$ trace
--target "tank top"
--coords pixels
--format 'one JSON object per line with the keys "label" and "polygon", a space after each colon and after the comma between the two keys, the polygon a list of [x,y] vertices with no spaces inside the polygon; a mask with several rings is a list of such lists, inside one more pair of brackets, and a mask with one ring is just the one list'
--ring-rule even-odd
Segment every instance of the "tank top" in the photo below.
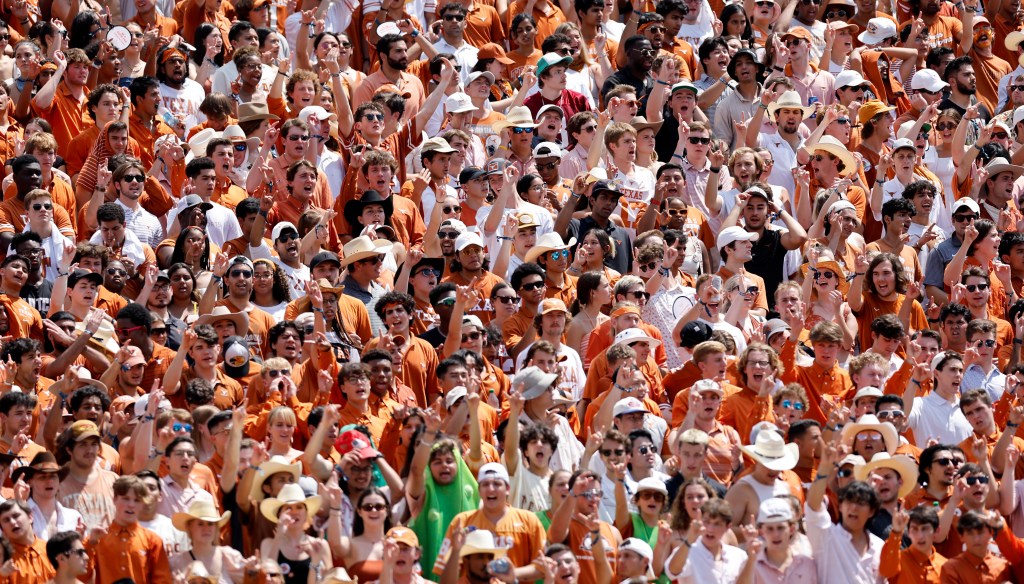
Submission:
{"label": "tank top", "polygon": [[759,482],[751,475],[746,475],[739,479],[737,483],[745,483],[753,489],[758,498],[759,503],[773,497],[789,495],[790,493],[788,483],[780,479],[776,479],[772,485],[766,485]]}
{"label": "tank top", "polygon": [[311,567],[311,557],[301,560],[293,560],[286,557],[279,550],[278,560],[284,579],[287,584],[306,584],[309,580],[309,574]]}

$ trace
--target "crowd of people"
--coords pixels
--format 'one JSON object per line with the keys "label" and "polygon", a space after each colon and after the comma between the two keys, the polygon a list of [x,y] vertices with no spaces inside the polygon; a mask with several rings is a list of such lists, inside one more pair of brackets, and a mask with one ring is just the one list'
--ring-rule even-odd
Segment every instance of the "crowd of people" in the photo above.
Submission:
{"label": "crowd of people", "polygon": [[520,584],[1024,583],[1024,13],[1019,0],[511,0],[5,0],[0,3],[0,160],[0,584]]}

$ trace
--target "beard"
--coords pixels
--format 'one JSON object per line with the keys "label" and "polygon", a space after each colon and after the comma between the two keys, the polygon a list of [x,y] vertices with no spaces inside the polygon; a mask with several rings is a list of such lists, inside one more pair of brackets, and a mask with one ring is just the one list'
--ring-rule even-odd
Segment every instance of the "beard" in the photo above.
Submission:
{"label": "beard", "polygon": [[387,61],[389,66],[393,69],[401,71],[405,71],[408,66],[408,60],[398,61],[394,60],[387,56]]}
{"label": "beard", "polygon": [[976,93],[976,89],[964,84],[957,80],[956,84],[958,92],[959,92],[965,95],[973,95]]}

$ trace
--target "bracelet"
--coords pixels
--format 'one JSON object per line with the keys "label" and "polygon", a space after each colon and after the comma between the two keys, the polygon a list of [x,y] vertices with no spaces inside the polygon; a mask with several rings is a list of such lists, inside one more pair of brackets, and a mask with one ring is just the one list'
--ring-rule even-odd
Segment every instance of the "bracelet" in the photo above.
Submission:
{"label": "bracelet", "polygon": [[153,415],[147,414],[142,417],[143,422],[149,422],[155,420],[155,416]]}
{"label": "bracelet", "polygon": [[415,38],[419,36],[419,31],[415,29],[414,29],[409,33],[412,38]]}
{"label": "bracelet", "polygon": [[844,427],[844,424],[838,424],[838,423],[834,426],[836,430],[838,430]]}
{"label": "bracelet", "polygon": [[758,107],[766,111],[769,109],[767,104],[759,103]]}
{"label": "bracelet", "polygon": [[828,474],[826,474],[818,473],[815,478],[815,481],[823,480],[828,478]]}
{"label": "bracelet", "polygon": [[784,72],[785,70],[785,68],[780,66],[776,64],[777,65],[773,65],[772,69],[775,71],[780,72]]}
{"label": "bracelet", "polygon": [[683,156],[677,153],[674,153],[671,158],[677,158],[681,160],[685,160]]}
{"label": "bracelet", "polygon": [[686,538],[683,538],[682,543],[688,548],[692,548],[693,543],[692,545]]}
{"label": "bracelet", "polygon": [[941,321],[938,319],[928,319],[926,320],[930,323],[937,323]]}
{"label": "bracelet", "polygon": [[69,272],[60,272],[58,269],[57,275],[58,279],[60,277],[67,277],[69,276]]}
{"label": "bracelet", "polygon": [[825,426],[825,430],[831,432],[835,432],[838,428],[834,426]]}
{"label": "bracelet", "polygon": [[1015,338],[1013,340],[1013,344],[1018,345],[1024,344],[1024,340]]}
{"label": "bracelet", "polygon": [[669,269],[670,268],[667,268],[663,267],[659,269],[659,273],[664,277],[669,277],[671,273]]}
{"label": "bracelet", "polygon": [[655,80],[656,83],[660,85],[668,86],[672,85],[670,83],[660,80]]}
{"label": "bracelet", "polygon": [[513,241],[514,239],[513,237],[501,236],[497,236],[497,239],[500,241]]}
{"label": "bracelet", "polygon": [[339,512],[343,509],[340,507],[336,507],[338,508],[333,507],[329,507],[329,510],[332,511],[337,511]]}
{"label": "bracelet", "polygon": [[589,533],[593,536],[600,536],[600,531],[598,530],[594,530]]}
{"label": "bracelet", "polygon": [[1011,422],[1007,421],[1006,423],[1006,427],[1009,428],[1016,428],[1020,426],[1020,424],[1015,424]]}
{"label": "bracelet", "polygon": [[222,277],[215,274],[212,274],[210,279],[217,283],[221,283],[224,279]]}
{"label": "bracelet", "polygon": [[311,311],[315,313],[318,312],[324,315],[324,311],[322,308],[312,307]]}
{"label": "bracelet", "polygon": [[261,210],[257,213],[259,213],[259,215],[265,219],[267,219],[268,215],[268,213],[270,212]]}
{"label": "bracelet", "polygon": [[716,174],[720,172],[721,168],[722,167],[716,167],[712,166],[710,167],[709,168],[709,172],[714,173]]}
{"label": "bracelet", "polygon": [[921,387],[921,382],[917,380],[912,378],[911,381],[913,383],[919,387]]}
{"label": "bracelet", "polygon": [[341,77],[341,74],[339,73],[332,73],[331,75],[330,73],[330,77],[336,79]]}
{"label": "bracelet", "polygon": [[279,69],[277,72],[277,75],[280,75],[286,78],[290,78],[290,76]]}
{"label": "bracelet", "polygon": [[105,185],[101,186],[97,184],[94,190],[94,192],[97,191],[106,191],[108,187],[108,185]]}
{"label": "bracelet", "polygon": [[866,272],[855,272],[854,275],[854,277],[866,276]]}

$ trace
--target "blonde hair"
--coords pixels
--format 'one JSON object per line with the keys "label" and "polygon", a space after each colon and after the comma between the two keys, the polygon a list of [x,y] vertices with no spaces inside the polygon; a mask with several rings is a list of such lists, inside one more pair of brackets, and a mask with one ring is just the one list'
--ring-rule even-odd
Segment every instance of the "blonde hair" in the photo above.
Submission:
{"label": "blonde hair", "polygon": [[279,420],[283,421],[293,426],[297,426],[297,418],[295,412],[288,406],[278,406],[273,408],[268,415],[267,422],[267,427],[274,425]]}

